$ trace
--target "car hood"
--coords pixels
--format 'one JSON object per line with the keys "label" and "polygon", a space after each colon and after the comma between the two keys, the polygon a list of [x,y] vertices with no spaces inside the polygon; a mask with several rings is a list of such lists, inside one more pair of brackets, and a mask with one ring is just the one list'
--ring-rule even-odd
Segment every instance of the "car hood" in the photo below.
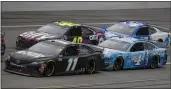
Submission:
{"label": "car hood", "polygon": [[105,31],[105,36],[107,39],[115,37],[128,37],[129,35],[118,33],[117,32]]}
{"label": "car hood", "polygon": [[59,38],[62,36],[56,35],[55,35],[43,32],[33,31],[28,31],[30,32],[25,32],[19,35],[22,37],[26,39],[34,39],[39,41],[40,40],[51,39],[55,38]]}
{"label": "car hood", "polygon": [[106,48],[105,47],[103,53],[105,57],[110,57],[115,54],[123,53],[125,52],[117,50]]}
{"label": "car hood", "polygon": [[10,54],[12,62],[13,61],[19,60],[21,64],[30,63],[28,62],[38,61],[46,59],[49,59],[54,57],[54,55],[51,55],[39,53],[25,50],[26,51],[20,50],[22,51],[18,51]]}

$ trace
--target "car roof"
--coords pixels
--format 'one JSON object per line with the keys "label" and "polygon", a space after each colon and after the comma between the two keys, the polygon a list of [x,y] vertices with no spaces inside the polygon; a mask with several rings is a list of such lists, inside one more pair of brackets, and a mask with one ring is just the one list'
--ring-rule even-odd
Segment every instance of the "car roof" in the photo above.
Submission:
{"label": "car roof", "polygon": [[144,26],[148,26],[148,25],[141,22],[135,21],[120,21],[119,24],[124,25],[126,25],[132,27],[137,27]]}
{"label": "car roof", "polygon": [[83,24],[81,25],[92,29],[97,32],[104,32],[104,30],[102,28],[90,25]]}
{"label": "car roof", "polygon": [[92,29],[97,32],[104,32],[103,29],[100,28],[95,26],[83,24],[76,23],[67,21],[58,21],[50,23],[51,24],[59,26],[64,26],[68,27],[77,26],[84,26]]}
{"label": "car roof", "polygon": [[81,26],[81,24],[71,22],[67,21],[55,21],[57,22],[48,23],[50,24],[58,26],[62,26],[65,27],[63,26],[68,27],[77,26]]}
{"label": "car roof", "polygon": [[144,39],[139,39],[131,37],[116,37],[118,38],[114,37],[112,38],[111,38],[108,40],[112,39],[121,41],[130,43],[143,42],[148,42],[156,45],[159,44],[157,41],[150,40]]}
{"label": "car roof", "polygon": [[57,39],[55,40],[47,40],[42,42],[54,45],[62,45],[60,46],[64,45],[63,46],[74,44],[76,43],[74,43],[69,41]]}
{"label": "car roof", "polygon": [[130,37],[114,37],[109,39],[110,41],[110,39],[122,41],[124,42],[133,43],[137,41],[138,41],[138,39]]}

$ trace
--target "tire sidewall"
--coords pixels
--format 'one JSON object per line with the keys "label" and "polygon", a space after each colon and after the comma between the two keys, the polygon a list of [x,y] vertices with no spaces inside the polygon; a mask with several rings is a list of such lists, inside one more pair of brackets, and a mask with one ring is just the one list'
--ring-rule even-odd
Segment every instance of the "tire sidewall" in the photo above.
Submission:
{"label": "tire sidewall", "polygon": [[[150,68],[154,69],[159,67],[158,63],[159,65],[159,57],[158,56],[154,56],[152,59],[150,66]],[[157,58],[157,59],[156,60],[156,58]]]}
{"label": "tire sidewall", "polygon": [[[112,63],[114,63],[113,66],[113,70],[116,71],[121,70],[123,66],[123,59],[122,58],[118,58]],[[118,67],[120,68],[116,68],[116,65],[115,65],[118,60],[122,61],[121,62],[120,66]]]}
{"label": "tire sidewall", "polygon": [[[45,77],[49,77],[53,75],[55,71],[55,64],[52,62],[50,62],[50,63],[49,62],[45,68],[44,75]],[[47,67],[50,65],[54,66],[53,67],[53,71],[49,74],[46,74],[47,71]]]}
{"label": "tire sidewall", "polygon": [[[91,74],[95,72],[96,70],[96,61],[94,60],[89,60],[86,65],[86,70],[85,73],[87,74]],[[93,71],[89,72],[91,71],[88,71],[88,70],[87,66],[88,67],[90,63],[91,63],[94,62],[94,66],[93,64],[94,67]]]}

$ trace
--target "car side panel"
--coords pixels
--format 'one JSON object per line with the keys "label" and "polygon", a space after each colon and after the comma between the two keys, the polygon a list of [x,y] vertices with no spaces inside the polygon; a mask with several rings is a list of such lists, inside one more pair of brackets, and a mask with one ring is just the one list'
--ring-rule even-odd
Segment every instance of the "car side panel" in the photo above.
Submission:
{"label": "car side panel", "polygon": [[72,56],[68,57],[70,56],[66,57],[62,57],[59,62],[59,59],[56,63],[56,73],[72,72],[79,71],[83,71],[81,72],[85,71],[86,66],[89,60],[92,59],[96,60],[96,70],[99,70],[103,68],[100,68],[104,66],[102,66],[103,62],[103,61],[100,56],[100,53],[95,53],[93,54],[81,56],[77,56],[71,57]]}
{"label": "car side panel", "polygon": [[164,48],[159,48],[154,50],[153,49],[153,53],[152,51],[149,55],[148,67],[150,65],[152,61],[152,57],[157,55],[157,57],[158,55],[160,59],[159,62],[160,60],[159,66],[161,67],[166,64],[167,60],[167,56],[168,56],[166,52],[168,50]]}
{"label": "car side panel", "polygon": [[127,56],[125,60],[125,64],[124,66],[125,70],[127,68],[139,68],[144,66],[145,59],[144,61],[146,54],[146,52],[144,51],[140,51],[138,52],[128,52],[126,56]]}

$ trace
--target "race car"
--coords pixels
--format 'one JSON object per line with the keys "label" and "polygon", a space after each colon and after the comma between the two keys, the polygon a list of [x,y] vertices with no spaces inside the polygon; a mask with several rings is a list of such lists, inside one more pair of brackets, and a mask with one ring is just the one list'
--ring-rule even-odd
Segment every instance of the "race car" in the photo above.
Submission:
{"label": "race car", "polygon": [[63,39],[69,41],[75,42],[76,43],[80,43],[91,44],[96,45],[101,42],[105,39],[104,35],[104,31],[100,28],[88,25],[79,24],[70,22],[62,21],[57,21],[59,22],[54,22],[41,27],[38,30],[34,31],[25,32],[19,35],[16,40],[16,48],[19,49],[24,49],[28,48],[37,43],[42,41],[56,39]]}
{"label": "race car", "polygon": [[102,70],[104,61],[102,58],[102,53],[98,51],[95,50],[89,46],[86,46],[86,44],[76,43],[71,42],[63,40],[47,40],[38,43],[27,49],[14,52],[10,54],[9,55],[6,59],[5,64],[5,71],[14,73],[28,76],[41,77],[45,76],[49,77],[49,76],[65,74],[72,73],[78,73],[76,74],[82,73],[91,74],[100,70]]}
{"label": "race car", "polygon": [[98,46],[103,48],[104,62],[104,66],[105,66],[104,70],[119,70],[126,69],[149,68],[153,68],[163,67],[165,64],[166,66],[167,58],[167,49],[159,44],[159,46],[156,45],[158,45],[157,42],[153,42],[149,40],[138,39],[129,37],[125,37],[121,38],[112,38],[105,41],[99,44]]}
{"label": "race car", "polygon": [[1,32],[1,55],[4,55],[5,53],[6,46],[4,36],[5,38],[5,32]]}
{"label": "race car", "polygon": [[[105,35],[107,39],[114,37],[124,37],[122,36],[127,37],[131,37],[140,39],[144,39],[153,40],[166,43],[166,47],[170,46],[167,44],[171,43],[171,33],[170,33],[162,31],[164,29],[166,31],[165,28],[155,25],[145,24],[140,22],[134,21],[123,21],[119,22],[107,28],[102,28],[105,29]],[[169,28],[168,31],[170,31]]]}

